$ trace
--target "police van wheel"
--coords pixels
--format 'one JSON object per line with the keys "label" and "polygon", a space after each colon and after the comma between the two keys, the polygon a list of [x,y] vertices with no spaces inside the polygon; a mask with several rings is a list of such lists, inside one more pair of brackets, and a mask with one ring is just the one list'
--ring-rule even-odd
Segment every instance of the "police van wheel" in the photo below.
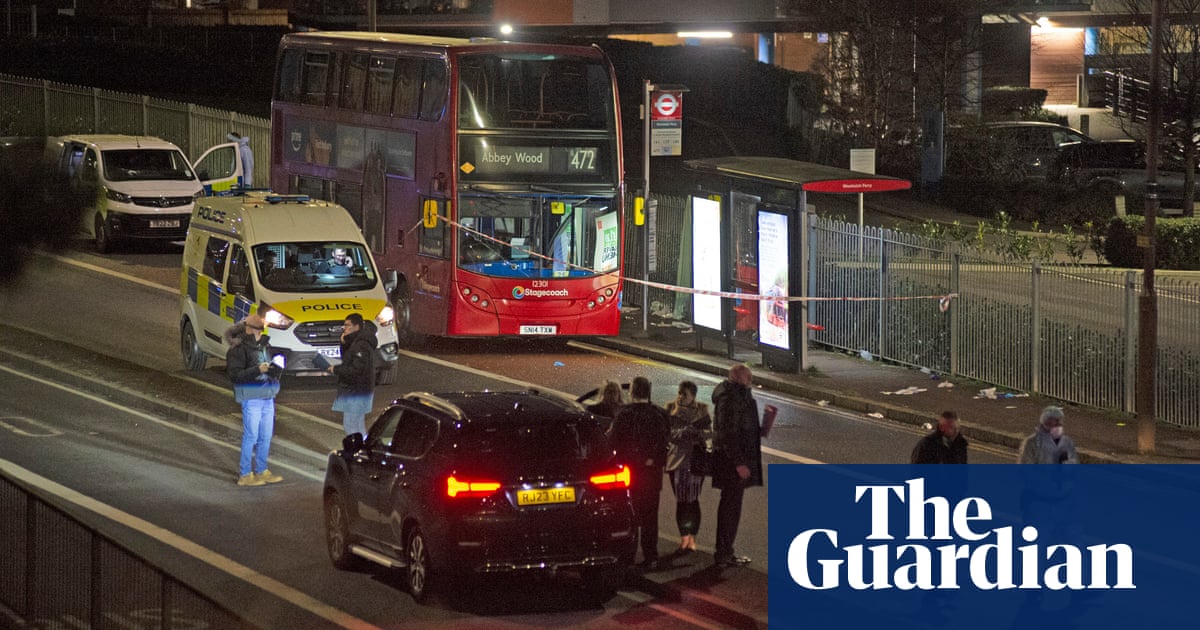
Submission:
{"label": "police van wheel", "polygon": [[190,371],[201,371],[205,368],[207,356],[199,347],[198,342],[193,328],[191,322],[186,321],[182,324],[181,333],[181,349],[184,367]]}
{"label": "police van wheel", "polygon": [[94,222],[95,244],[96,250],[103,255],[112,252],[114,247],[113,238],[105,220],[100,214],[97,214]]}

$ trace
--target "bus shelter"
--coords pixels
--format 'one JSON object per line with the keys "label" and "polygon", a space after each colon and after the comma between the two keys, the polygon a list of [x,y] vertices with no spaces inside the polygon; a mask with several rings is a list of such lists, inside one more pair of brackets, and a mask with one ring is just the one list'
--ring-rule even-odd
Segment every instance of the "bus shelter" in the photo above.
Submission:
{"label": "bus shelter", "polygon": [[806,365],[809,282],[809,193],[862,194],[910,189],[910,181],[787,159],[763,157],[725,157],[686,161],[685,166],[694,186],[688,193],[691,209],[692,303],[691,314],[698,350],[706,339],[723,339],[729,357],[734,359],[737,346],[760,350],[764,365],[773,371],[794,372]]}

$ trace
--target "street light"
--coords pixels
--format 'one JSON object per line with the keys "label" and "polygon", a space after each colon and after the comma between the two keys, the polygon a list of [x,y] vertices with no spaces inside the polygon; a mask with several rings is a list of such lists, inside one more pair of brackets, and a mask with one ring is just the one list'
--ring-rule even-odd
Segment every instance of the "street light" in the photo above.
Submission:
{"label": "street light", "polygon": [[1144,215],[1144,234],[1138,238],[1138,243],[1143,249],[1143,290],[1139,300],[1138,384],[1136,396],[1138,452],[1144,454],[1154,453],[1155,448],[1157,343],[1157,306],[1154,282],[1156,259],[1156,220],[1159,209],[1157,186],[1157,168],[1160,148],[1159,141],[1161,118],[1161,93],[1160,72],[1162,13],[1161,0],[1151,0],[1150,63],[1150,88],[1147,137],[1146,200]]}

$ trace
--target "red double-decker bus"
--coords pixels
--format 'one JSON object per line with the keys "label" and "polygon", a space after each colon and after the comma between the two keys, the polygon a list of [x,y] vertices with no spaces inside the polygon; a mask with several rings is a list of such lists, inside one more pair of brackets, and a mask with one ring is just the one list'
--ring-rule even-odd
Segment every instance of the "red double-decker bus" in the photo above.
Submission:
{"label": "red double-decker bus", "polygon": [[272,110],[271,186],[274,190],[332,200],[351,211],[386,278],[394,271],[396,284],[391,294],[402,339],[418,334],[445,336],[559,335],[613,335],[618,332],[624,195],[620,121],[615,79],[611,64],[599,48],[360,32],[287,34],[280,45]]}

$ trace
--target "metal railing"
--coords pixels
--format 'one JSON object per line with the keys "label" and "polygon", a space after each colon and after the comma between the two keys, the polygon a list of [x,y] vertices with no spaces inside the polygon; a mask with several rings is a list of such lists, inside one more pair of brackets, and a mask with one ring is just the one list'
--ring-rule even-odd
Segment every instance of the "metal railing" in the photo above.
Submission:
{"label": "metal railing", "polygon": [[[815,217],[811,229],[812,286],[816,296],[879,297],[879,301],[814,303],[811,322],[824,328],[813,336],[818,343],[952,375],[1099,408],[1134,412],[1138,323],[1137,300],[1141,290],[1141,271],[1068,265],[1006,262],[974,250],[957,251],[940,241],[878,228],[864,229],[861,256],[858,225]],[[1157,278],[1158,323],[1157,418],[1181,426],[1200,427],[1200,329],[1188,322],[1200,321],[1200,282],[1188,277],[1160,274]],[[959,294],[944,313],[930,300],[888,301],[889,297]]]}
{"label": "metal railing", "polygon": [[270,119],[158,98],[0,74],[0,136],[56,136],[74,134],[106,133],[155,136],[177,144],[193,162],[209,147],[227,142],[226,135],[232,130],[250,138],[250,145],[256,156],[253,181],[269,182]]}
{"label": "metal railing", "polygon": [[31,628],[187,628],[251,629],[256,627],[127,548],[76,519],[19,482],[0,474],[0,542],[5,550],[0,556],[0,603]]}

